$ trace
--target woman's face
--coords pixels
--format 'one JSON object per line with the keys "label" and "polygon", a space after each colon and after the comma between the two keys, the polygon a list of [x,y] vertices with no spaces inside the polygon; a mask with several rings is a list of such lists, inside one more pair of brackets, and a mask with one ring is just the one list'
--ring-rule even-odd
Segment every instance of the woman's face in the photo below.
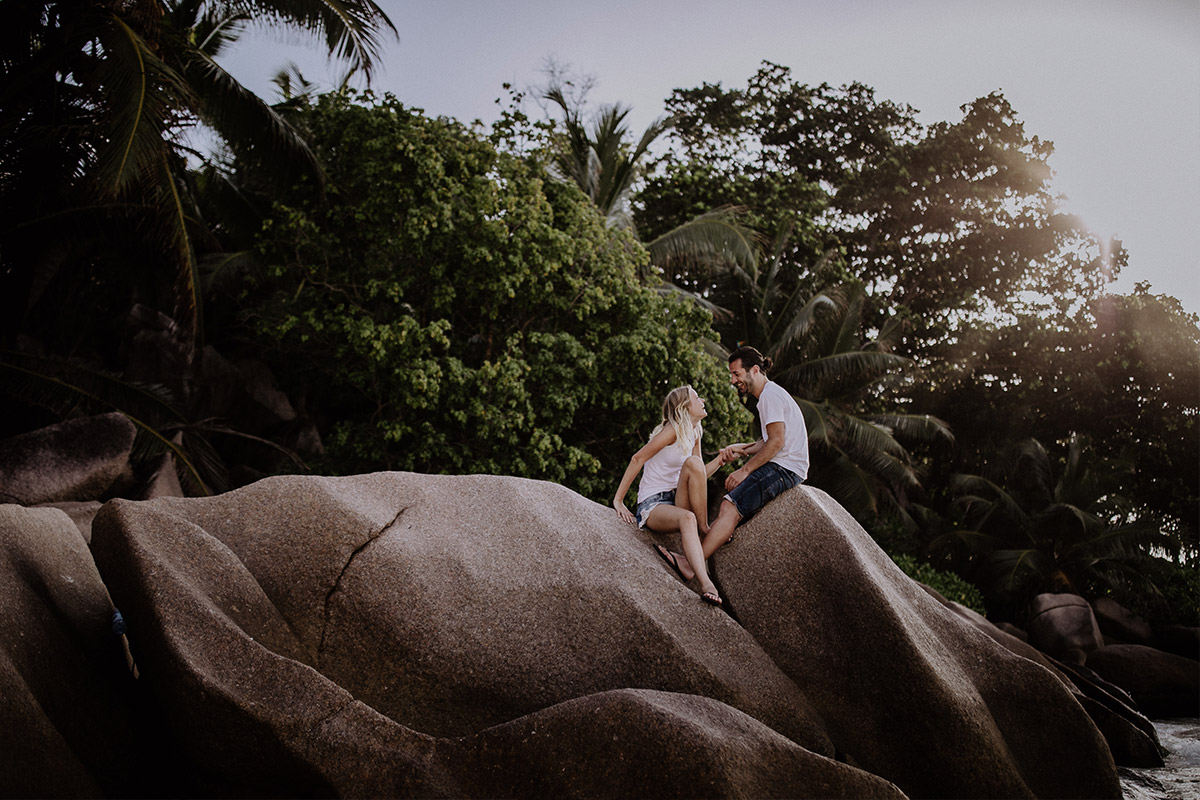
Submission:
{"label": "woman's face", "polygon": [[687,406],[690,416],[695,420],[699,420],[708,415],[705,409],[705,401],[697,395],[694,389],[689,389],[689,401]]}

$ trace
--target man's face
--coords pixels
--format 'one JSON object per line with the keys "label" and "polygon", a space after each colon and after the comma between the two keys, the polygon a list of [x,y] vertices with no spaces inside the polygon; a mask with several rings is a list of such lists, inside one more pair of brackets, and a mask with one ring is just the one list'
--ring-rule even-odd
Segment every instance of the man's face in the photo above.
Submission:
{"label": "man's face", "polygon": [[742,395],[749,394],[754,375],[757,371],[757,367],[751,367],[750,370],[746,370],[743,365],[741,359],[737,359],[729,364],[729,368],[732,384]]}

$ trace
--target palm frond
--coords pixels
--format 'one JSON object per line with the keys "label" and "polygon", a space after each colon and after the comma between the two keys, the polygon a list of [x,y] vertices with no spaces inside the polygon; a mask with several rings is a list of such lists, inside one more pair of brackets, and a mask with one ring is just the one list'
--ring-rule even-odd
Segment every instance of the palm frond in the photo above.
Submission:
{"label": "palm frond", "polygon": [[938,440],[953,443],[955,438],[948,424],[942,420],[930,415],[900,414],[877,414],[868,416],[867,419],[892,429],[896,438],[900,440],[928,442]]}
{"label": "palm frond", "polygon": [[800,407],[804,417],[810,443],[814,443],[824,447],[832,447],[833,432],[829,423],[831,411],[825,403],[819,403],[794,395],[794,399]]}
{"label": "palm frond", "polygon": [[258,166],[280,187],[289,187],[303,175],[309,176],[319,187],[324,185],[324,173],[317,158],[299,132],[273,108],[231,76],[206,54],[195,48],[181,49],[184,54],[180,68],[199,98],[196,104],[198,114],[241,158]]}
{"label": "palm frond", "polygon": [[960,544],[970,552],[988,552],[1002,545],[1002,540],[978,530],[965,528],[952,528],[931,539],[927,547],[930,553],[944,552],[950,549],[956,544]]}
{"label": "palm frond", "polygon": [[903,455],[906,451],[895,439],[891,430],[871,421],[849,414],[844,414],[839,417],[839,422],[842,428],[840,437],[841,449],[849,453],[857,454],[863,458],[869,458],[878,454]]}
{"label": "palm frond", "polygon": [[[163,387],[127,382],[114,375],[68,362],[57,361],[49,365],[58,375],[14,363],[32,360],[22,354],[6,353],[0,363],[0,370],[10,376],[3,384],[7,393],[26,402],[53,410],[65,417],[74,409],[96,411],[116,411],[127,417],[138,429],[138,437],[148,437],[173,454],[184,472],[194,484],[198,494],[212,493],[188,454],[164,429],[169,431],[172,422],[182,420],[182,415],[173,407],[169,394]],[[135,447],[141,454],[151,453],[146,443],[135,441]]]}
{"label": "palm frond", "polygon": [[[800,309],[792,309],[793,302],[790,298],[784,310],[779,316],[778,324],[784,327],[778,334],[774,328],[768,335],[769,339],[773,344],[770,349],[771,359],[782,362],[787,351],[798,346],[799,342],[808,337],[816,324],[820,313],[826,311],[833,311],[837,309],[837,302],[825,292],[810,297]],[[784,380],[782,372],[778,375]]]}
{"label": "palm frond", "polygon": [[726,206],[702,214],[656,238],[646,245],[653,264],[665,268],[678,264],[703,267],[732,265],[752,269],[757,259],[758,235],[738,221],[742,209]]}
{"label": "palm frond", "polygon": [[1026,548],[1024,549],[1014,549],[996,550],[989,554],[988,563],[991,570],[996,576],[1000,587],[1005,591],[1018,591],[1030,581],[1047,572],[1048,563],[1045,555],[1036,549]]}
{"label": "palm frond", "polygon": [[177,268],[174,286],[175,305],[173,317],[180,326],[179,338],[184,345],[187,358],[193,360],[203,341],[202,299],[200,295],[200,280],[196,254],[189,231],[189,216],[185,209],[179,186],[164,149],[160,151],[161,157],[160,165],[161,171],[155,185],[155,193],[165,198],[156,203],[156,209],[169,231],[168,238],[175,252]]}
{"label": "palm frond", "polygon": [[252,17],[246,7],[230,7],[226,4],[208,4],[192,0],[186,3],[178,3],[166,15],[168,26],[180,30],[192,30],[190,39],[196,48],[212,58],[218,56],[241,37]]}
{"label": "palm frond", "polygon": [[156,169],[164,147],[165,124],[171,117],[174,109],[194,105],[194,95],[184,79],[156,55],[153,48],[123,19],[114,14],[98,31],[98,39],[104,51],[104,58],[96,60],[96,80],[102,88],[104,108],[109,132],[96,158],[96,182],[107,195],[115,196],[148,171]]}
{"label": "palm frond", "polygon": [[812,482],[827,492],[854,516],[860,520],[876,515],[878,509],[875,489],[876,483],[870,474],[858,466],[853,460],[843,454],[827,463],[817,479]]}
{"label": "palm frond", "polygon": [[281,25],[322,36],[328,53],[339,61],[344,61],[365,76],[368,81],[372,80],[381,55],[382,39],[389,32],[394,36],[399,36],[395,26],[379,6],[371,0],[249,0],[248,5],[256,24]]}
{"label": "palm frond", "polygon": [[[665,295],[677,296],[695,303],[711,313],[717,322],[727,321],[733,317],[731,311],[712,302],[707,298],[701,295],[682,288],[671,282],[665,281],[655,287],[658,293]],[[725,357],[728,353],[715,352],[718,358]]]}
{"label": "palm frond", "polygon": [[857,350],[851,352],[837,353],[809,360],[778,372],[775,378],[784,387],[818,387],[827,382],[856,381],[860,383],[872,381],[892,370],[905,368],[912,362],[904,357],[890,353]]}
{"label": "palm frond", "polygon": [[950,477],[950,489],[955,498],[954,504],[969,508],[976,518],[979,514],[979,509],[983,509],[983,518],[976,520],[975,527],[984,528],[987,522],[998,516],[1005,521],[1006,530],[1025,532],[1030,526],[1030,516],[1017,500],[997,484],[982,477],[974,475],[957,474]]}
{"label": "palm frond", "polygon": [[840,322],[834,335],[830,352],[835,353],[846,353],[859,349],[859,343],[858,332],[862,324],[862,312],[865,292],[860,285],[852,289],[847,300],[847,304],[840,317]]}

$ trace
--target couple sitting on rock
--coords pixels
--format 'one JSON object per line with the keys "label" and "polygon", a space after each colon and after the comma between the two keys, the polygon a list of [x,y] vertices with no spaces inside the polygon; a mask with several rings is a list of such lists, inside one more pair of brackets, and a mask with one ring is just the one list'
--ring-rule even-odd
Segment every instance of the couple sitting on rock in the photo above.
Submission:
{"label": "couple sitting on rock", "polygon": [[[719,606],[724,603],[707,573],[706,560],[731,537],[736,526],[784,491],[802,482],[807,476],[809,457],[806,425],[798,405],[788,392],[766,377],[772,362],[752,347],[743,346],[729,355],[730,382],[742,393],[756,396],[762,437],[756,442],[731,444],[706,464],[701,455],[702,420],[706,415],[704,400],[688,385],[671,390],[664,401],[661,421],[646,444],[631,457],[612,503],[622,520],[658,532],[681,532],[682,556],[656,543],[654,549],[684,580],[698,579],[703,601]],[[749,460],[726,478],[724,496],[716,521],[708,525],[707,480],[722,465],[748,456]],[[625,507],[624,497],[641,470],[636,516]]]}

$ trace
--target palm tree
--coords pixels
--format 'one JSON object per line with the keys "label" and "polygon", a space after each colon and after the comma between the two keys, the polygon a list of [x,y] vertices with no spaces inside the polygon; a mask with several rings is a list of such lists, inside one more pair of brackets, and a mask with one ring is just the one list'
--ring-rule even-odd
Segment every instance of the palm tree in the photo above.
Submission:
{"label": "palm tree", "polygon": [[1153,519],[1134,515],[1134,505],[1119,493],[1121,481],[1132,471],[1129,464],[1093,456],[1084,438],[1071,434],[1063,461],[1057,466],[1042,443],[1032,439],[1019,443],[1015,458],[1003,465],[995,481],[979,475],[954,475],[951,486],[955,498],[952,510],[959,523],[930,542],[931,553],[956,550],[969,556],[971,577],[1012,613],[1035,594],[1043,592],[1067,592],[1092,597],[1105,592],[1136,590],[1156,594],[1149,566],[1155,554],[1171,555],[1173,544]]}
{"label": "palm tree", "polygon": [[[213,239],[196,199],[198,174],[188,164],[202,157],[188,146],[186,132],[200,124],[211,130],[242,162],[254,164],[262,176],[288,185],[304,176],[317,188],[323,181],[320,164],[284,117],[232,78],[214,59],[256,19],[322,36],[329,51],[369,79],[378,60],[382,34],[396,29],[372,0],[6,0],[0,4],[0,150],[0,338],[4,399],[22,412],[36,405],[61,414],[117,409],[136,423],[151,448],[171,452],[194,493],[222,489],[221,465],[206,437],[215,433],[274,445],[209,419],[191,393],[203,345],[198,253]],[[161,308],[171,342],[155,354],[166,364],[138,383],[129,375],[121,314],[138,305]],[[220,173],[210,169],[202,179],[220,183]]]}
{"label": "palm tree", "polygon": [[320,182],[320,169],[304,142],[278,113],[224,71],[214,59],[255,19],[323,36],[329,51],[369,78],[378,59],[382,32],[395,29],[373,0],[14,0],[0,5],[0,53],[5,87],[0,97],[0,143],[7,157],[0,185],[4,229],[0,230],[8,324],[20,324],[33,312],[64,266],[73,265],[85,282],[99,278],[134,284],[156,282],[153,275],[113,275],[115,261],[158,264],[173,274],[173,314],[181,347],[191,361],[201,344],[201,303],[198,295],[196,239],[205,234],[187,174],[188,157],[197,155],[185,145],[183,132],[203,123],[244,160],[250,160],[280,178],[306,173]]}
{"label": "palm tree", "polygon": [[[560,82],[554,79],[543,95],[562,111],[562,130],[552,139],[551,172],[556,178],[576,184],[589,198],[611,226],[630,231],[636,237],[636,225],[630,210],[630,199],[644,171],[650,145],[671,127],[670,119],[660,118],[647,127],[635,145],[629,146],[630,131],[625,122],[631,108],[617,104],[603,106],[596,113],[590,128],[583,117],[583,100],[568,96]],[[650,256],[650,262],[667,291],[681,292],[719,315],[723,311],[700,295],[682,291],[666,279],[675,263],[684,263],[704,269],[728,263],[751,264],[757,257],[758,236],[740,223],[740,210],[732,206],[708,211],[645,244]]]}

